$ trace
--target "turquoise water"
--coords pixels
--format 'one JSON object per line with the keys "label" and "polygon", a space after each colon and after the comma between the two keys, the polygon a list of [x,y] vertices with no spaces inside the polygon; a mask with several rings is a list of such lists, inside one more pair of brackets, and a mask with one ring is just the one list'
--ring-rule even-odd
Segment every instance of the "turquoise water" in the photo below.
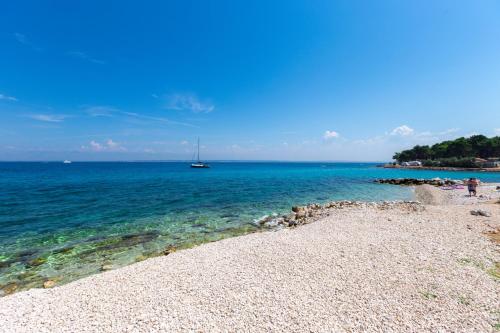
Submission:
{"label": "turquoise water", "polygon": [[418,178],[447,177],[460,179],[476,175],[484,181],[500,181],[500,173],[484,173],[402,170],[376,168],[374,164],[352,163],[212,163],[211,169],[190,169],[188,163],[81,163],[69,164],[55,163],[0,163],[0,286],[17,286],[18,290],[41,286],[44,280],[54,279],[62,283],[98,272],[105,268],[115,268],[161,253],[168,245],[180,248],[259,230],[254,221],[264,215],[288,213],[292,205],[344,199],[373,201],[412,198],[411,188],[372,183],[375,178],[413,177]]}

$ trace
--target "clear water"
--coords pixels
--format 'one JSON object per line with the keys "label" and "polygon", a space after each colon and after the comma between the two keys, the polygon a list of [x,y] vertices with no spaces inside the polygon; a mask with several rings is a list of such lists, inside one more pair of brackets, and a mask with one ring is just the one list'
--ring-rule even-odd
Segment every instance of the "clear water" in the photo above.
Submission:
{"label": "clear water", "polygon": [[18,285],[18,290],[41,286],[44,280],[53,279],[63,283],[101,271],[103,266],[115,268],[159,254],[168,246],[180,248],[259,230],[253,220],[274,213],[288,213],[293,205],[344,199],[374,201],[412,198],[411,188],[372,183],[375,178],[413,177],[418,178],[462,178],[476,176],[485,181],[500,181],[500,173],[483,173],[405,170],[376,168],[374,164],[344,163],[212,163],[211,169],[190,169],[188,163],[145,163],[0,163],[0,287]]}

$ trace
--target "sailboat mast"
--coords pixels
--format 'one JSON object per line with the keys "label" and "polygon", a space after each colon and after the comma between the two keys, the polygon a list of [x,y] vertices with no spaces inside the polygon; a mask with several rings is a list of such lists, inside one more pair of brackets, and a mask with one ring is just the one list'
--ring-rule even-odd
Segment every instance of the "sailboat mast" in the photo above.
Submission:
{"label": "sailboat mast", "polygon": [[199,154],[200,148],[200,140],[198,136],[198,157],[197,155],[198,159],[198,163],[200,160]]}

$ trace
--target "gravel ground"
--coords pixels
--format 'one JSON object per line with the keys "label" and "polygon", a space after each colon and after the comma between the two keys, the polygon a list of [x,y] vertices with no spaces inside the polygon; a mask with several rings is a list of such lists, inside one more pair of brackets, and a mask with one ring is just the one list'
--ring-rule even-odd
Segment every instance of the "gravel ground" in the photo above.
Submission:
{"label": "gravel ground", "polygon": [[[426,205],[424,211],[412,212],[398,208],[382,210],[373,207],[332,210],[331,215],[316,222],[297,227],[233,238],[151,259],[123,268],[89,277],[53,289],[35,289],[0,298],[0,332],[170,332],[191,331],[202,332],[260,332],[265,331],[316,332],[493,332],[500,327],[500,283],[494,276],[493,265],[500,260],[499,248],[483,233],[500,227],[500,204],[473,203],[473,207],[491,212],[492,217],[471,216],[471,205],[453,205],[448,200],[448,205]],[[428,192],[440,197],[442,190],[427,188]]]}
{"label": "gravel ground", "polygon": [[496,190],[500,185],[499,183],[487,183],[485,184],[481,184],[477,189],[477,195],[470,197],[466,185],[463,189],[445,190],[429,185],[416,186],[416,196],[418,200],[426,204],[437,205],[446,205],[450,204],[455,205],[472,205],[480,203],[486,203],[500,201],[500,190]]}

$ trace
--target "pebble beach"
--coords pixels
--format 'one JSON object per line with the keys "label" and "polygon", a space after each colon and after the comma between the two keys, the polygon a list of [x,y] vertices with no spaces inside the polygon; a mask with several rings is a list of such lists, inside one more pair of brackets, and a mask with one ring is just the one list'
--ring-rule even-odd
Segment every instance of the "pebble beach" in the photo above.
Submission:
{"label": "pebble beach", "polygon": [[[500,207],[497,183],[480,186],[478,193],[483,197],[469,198],[464,190],[445,191],[433,186],[423,185],[416,188],[416,198],[423,203],[355,204],[323,208],[303,225],[279,228],[215,242],[153,258],[122,268],[95,275],[53,288],[28,290],[0,298],[0,332],[267,332],[271,331],[304,332],[492,332],[500,330],[500,300],[498,235],[500,228]],[[485,210],[490,216],[472,215],[471,210]]]}

